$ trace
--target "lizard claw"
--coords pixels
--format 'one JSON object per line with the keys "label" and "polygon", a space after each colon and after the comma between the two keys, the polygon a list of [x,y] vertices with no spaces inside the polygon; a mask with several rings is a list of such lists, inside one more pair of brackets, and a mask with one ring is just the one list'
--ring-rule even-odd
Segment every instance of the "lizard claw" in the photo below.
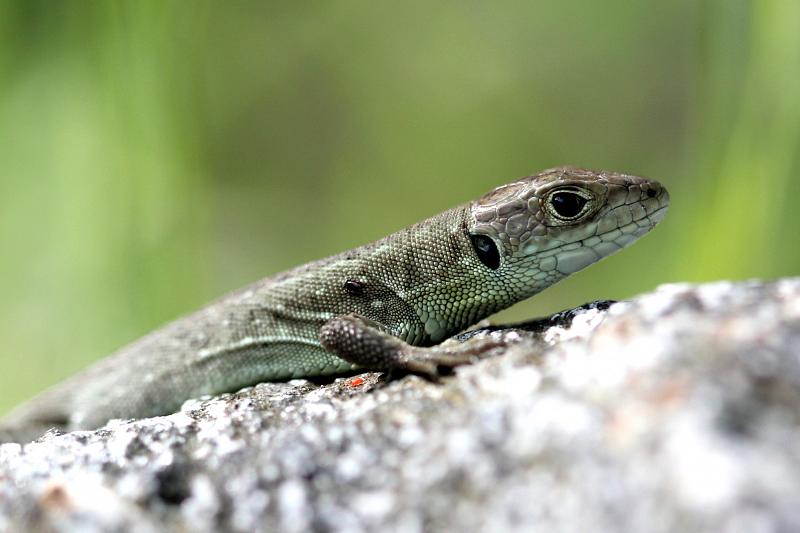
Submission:
{"label": "lizard claw", "polygon": [[434,381],[451,372],[454,367],[472,363],[498,345],[498,341],[487,339],[472,343],[466,343],[453,347],[436,346],[429,348],[415,347],[381,330],[368,320],[355,314],[350,314],[331,319],[320,329],[320,341],[323,347],[338,356],[361,367],[379,370],[398,370],[413,373]]}

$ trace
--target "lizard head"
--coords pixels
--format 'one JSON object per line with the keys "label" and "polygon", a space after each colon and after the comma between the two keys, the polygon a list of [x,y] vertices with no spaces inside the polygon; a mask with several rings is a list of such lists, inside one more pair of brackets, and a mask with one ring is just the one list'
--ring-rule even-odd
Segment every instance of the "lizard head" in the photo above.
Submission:
{"label": "lizard head", "polygon": [[567,167],[547,170],[494,189],[471,204],[467,231],[476,255],[485,267],[492,270],[506,282],[520,287],[520,292],[534,294],[561,279],[629,245],[652,229],[665,215],[670,200],[666,189],[656,181],[624,174]]}

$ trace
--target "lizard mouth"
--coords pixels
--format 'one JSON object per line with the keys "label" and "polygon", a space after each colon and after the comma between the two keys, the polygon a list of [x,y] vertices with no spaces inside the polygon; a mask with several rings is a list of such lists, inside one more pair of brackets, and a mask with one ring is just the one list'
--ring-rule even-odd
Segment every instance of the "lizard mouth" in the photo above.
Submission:
{"label": "lizard mouth", "polygon": [[669,206],[667,205],[663,205],[653,212],[647,216],[652,222],[654,226],[662,220],[666,214],[667,210]]}
{"label": "lizard mouth", "polygon": [[601,234],[592,235],[583,239],[564,244],[541,253],[537,254],[537,267],[542,273],[555,271],[562,276],[570,275],[584,268],[629,246],[654,228],[665,216],[668,206],[665,204],[639,218]]}

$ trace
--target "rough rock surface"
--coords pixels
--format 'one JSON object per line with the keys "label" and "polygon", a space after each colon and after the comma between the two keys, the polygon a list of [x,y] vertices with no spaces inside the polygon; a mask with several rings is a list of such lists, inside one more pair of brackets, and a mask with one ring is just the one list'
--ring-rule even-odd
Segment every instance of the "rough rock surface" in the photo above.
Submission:
{"label": "rough rock surface", "polygon": [[410,375],[390,382],[372,372],[323,384],[300,381],[262,385],[227,396],[187,403],[181,412],[167,417],[112,423],[98,431],[47,435],[35,443],[0,445],[0,530],[90,531],[478,531],[767,532],[800,531],[800,278],[768,283],[757,282],[669,285],[603,312],[594,310],[579,314],[568,328],[554,327],[536,337],[516,331],[501,333],[506,344],[501,355],[486,358],[435,384]]}

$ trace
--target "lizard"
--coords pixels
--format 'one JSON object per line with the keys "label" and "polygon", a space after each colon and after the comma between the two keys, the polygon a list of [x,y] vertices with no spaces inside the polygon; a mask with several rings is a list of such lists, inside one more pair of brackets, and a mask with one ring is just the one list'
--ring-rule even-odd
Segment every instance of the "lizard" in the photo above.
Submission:
{"label": "lizard", "polygon": [[17,407],[0,421],[0,439],[30,440],[52,426],[63,431],[96,429],[112,419],[144,418],[176,412],[187,399],[233,391],[262,382],[341,374],[355,370],[398,370],[435,378],[448,369],[475,360],[470,350],[438,350],[430,348],[495,313],[537,293],[569,275],[625,247],[651,230],[663,218],[670,201],[666,188],[654,180],[621,173],[560,166],[499,186],[473,201],[445,211],[374,242],[265,278],[230,294],[139,339]]}

